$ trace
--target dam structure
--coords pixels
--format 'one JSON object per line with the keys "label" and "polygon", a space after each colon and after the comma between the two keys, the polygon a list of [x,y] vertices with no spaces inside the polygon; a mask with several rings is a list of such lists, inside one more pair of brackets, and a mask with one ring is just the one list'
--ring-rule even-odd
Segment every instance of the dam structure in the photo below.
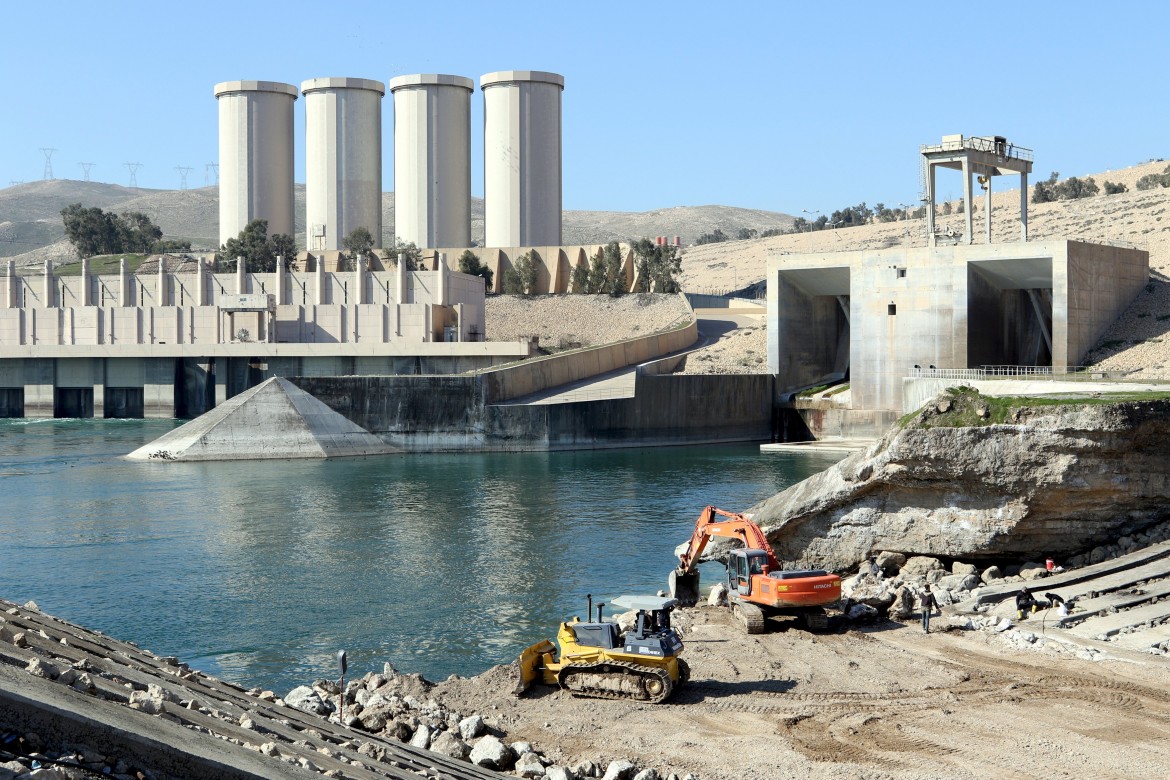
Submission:
{"label": "dam structure", "polygon": [[[1073,371],[1149,281],[1149,253],[1136,248],[1058,239],[1027,241],[1027,176],[1033,165],[1033,152],[1000,136],[966,136],[944,135],[940,144],[922,146],[922,182],[928,245],[839,252],[771,255],[767,264],[768,330],[768,366],[775,379],[776,401],[790,430],[783,438],[874,438],[937,392],[987,371],[998,375],[1049,376]],[[936,169],[955,169],[963,174],[966,203],[971,203],[974,180],[988,193],[982,213],[984,242],[979,244],[971,208],[964,209],[961,232],[939,226],[935,216]],[[1020,176],[1020,241],[992,242],[990,197],[992,177],[1011,174]],[[805,390],[833,385],[841,392],[812,401],[799,395]]]}
{"label": "dam structure", "polygon": [[382,82],[368,79],[328,77],[302,81],[301,89],[305,99],[306,127],[306,241],[308,251],[343,249],[343,240],[355,229],[363,227],[370,231],[376,249],[382,246],[382,191],[381,104],[386,88]]}
{"label": "dam structure", "polygon": [[399,242],[412,243],[421,248],[471,246],[471,178],[470,109],[474,83],[470,78],[440,74],[417,74],[394,77],[389,84],[394,106],[394,158],[395,236]]}
{"label": "dam structure", "polygon": [[293,107],[298,95],[295,85],[277,82],[240,80],[217,83],[214,87],[219,117],[219,246],[238,235],[251,220],[267,219],[269,235],[281,234],[294,235],[294,126]]}

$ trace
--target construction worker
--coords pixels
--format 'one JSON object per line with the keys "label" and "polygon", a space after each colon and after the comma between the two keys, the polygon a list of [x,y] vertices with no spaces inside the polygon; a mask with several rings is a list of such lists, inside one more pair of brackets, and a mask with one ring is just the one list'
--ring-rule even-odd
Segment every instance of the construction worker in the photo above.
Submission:
{"label": "construction worker", "polygon": [[1017,616],[1018,620],[1025,620],[1028,614],[1034,613],[1038,607],[1038,603],[1025,585],[1016,596],[1015,599],[1017,610]]}

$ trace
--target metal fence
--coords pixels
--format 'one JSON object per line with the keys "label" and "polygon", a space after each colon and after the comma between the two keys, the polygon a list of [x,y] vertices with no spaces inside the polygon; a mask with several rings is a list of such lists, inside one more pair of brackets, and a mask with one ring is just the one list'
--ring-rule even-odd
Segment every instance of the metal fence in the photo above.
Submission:
{"label": "metal fence", "polygon": [[1037,366],[1015,365],[985,365],[978,368],[966,369],[912,368],[910,377],[968,380],[1016,379],[1062,381],[1117,381],[1140,382],[1170,382],[1170,377],[1132,371],[1104,369],[1092,366]]}

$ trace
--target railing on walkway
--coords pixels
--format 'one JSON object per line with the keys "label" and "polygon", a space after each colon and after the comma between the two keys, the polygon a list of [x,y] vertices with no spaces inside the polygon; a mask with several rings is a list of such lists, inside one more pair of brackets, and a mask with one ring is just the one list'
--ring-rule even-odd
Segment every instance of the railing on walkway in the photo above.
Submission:
{"label": "railing on walkway", "polygon": [[1104,369],[1092,366],[1036,366],[1014,365],[985,365],[978,368],[966,369],[913,368],[910,373],[910,377],[969,380],[1018,379],[1031,380],[1072,381],[1170,382],[1170,377],[1149,374],[1145,372]]}

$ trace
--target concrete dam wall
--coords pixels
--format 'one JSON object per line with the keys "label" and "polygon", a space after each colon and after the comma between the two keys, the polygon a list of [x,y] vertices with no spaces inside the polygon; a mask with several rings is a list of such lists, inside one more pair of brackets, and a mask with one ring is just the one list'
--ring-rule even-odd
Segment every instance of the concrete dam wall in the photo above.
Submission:
{"label": "concrete dam wall", "polygon": [[414,452],[454,450],[506,451],[592,449],[764,440],[770,439],[772,427],[772,379],[771,375],[715,376],[637,376],[635,397],[544,405],[496,404],[491,381],[479,376],[298,377],[290,380],[339,413],[395,447]]}

